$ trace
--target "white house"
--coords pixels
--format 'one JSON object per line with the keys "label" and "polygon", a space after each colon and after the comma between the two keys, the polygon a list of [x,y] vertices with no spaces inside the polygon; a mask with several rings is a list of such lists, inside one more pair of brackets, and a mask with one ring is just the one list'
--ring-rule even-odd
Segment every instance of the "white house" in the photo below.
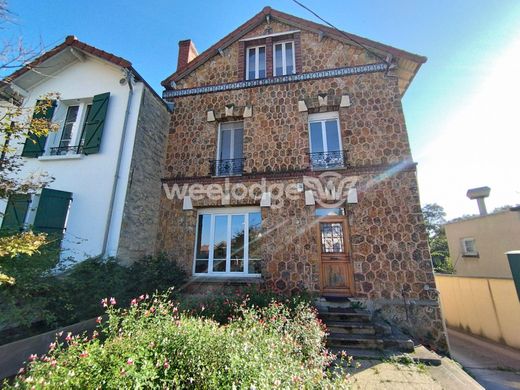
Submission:
{"label": "white house", "polygon": [[29,140],[17,147],[24,160],[22,177],[45,171],[55,179],[39,194],[31,196],[23,195],[12,196],[9,201],[3,200],[0,209],[3,214],[2,228],[32,226],[37,231],[63,233],[62,246],[62,257],[78,260],[93,256],[117,256],[128,262],[152,253],[158,222],[158,209],[149,205],[158,205],[161,188],[160,175],[169,120],[168,109],[164,102],[135,70],[130,62],[77,40],[75,36],[68,36],[65,41],[4,80],[1,96],[23,96],[23,106],[33,108],[42,97],[50,93],[59,93],[59,98],[46,113],[46,117],[59,125],[59,130],[44,138]]}

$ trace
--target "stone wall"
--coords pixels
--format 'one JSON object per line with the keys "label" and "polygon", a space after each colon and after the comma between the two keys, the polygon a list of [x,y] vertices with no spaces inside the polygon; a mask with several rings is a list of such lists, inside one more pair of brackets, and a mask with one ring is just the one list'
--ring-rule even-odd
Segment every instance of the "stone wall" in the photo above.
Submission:
{"label": "stone wall", "polygon": [[159,212],[156,206],[160,203],[161,185],[161,167],[164,163],[164,156],[170,116],[164,103],[159,98],[146,88],[144,88],[136,130],[132,159],[130,167],[130,173],[125,201],[117,256],[122,262],[127,264],[140,259],[144,256],[153,254],[155,241],[159,224]]}

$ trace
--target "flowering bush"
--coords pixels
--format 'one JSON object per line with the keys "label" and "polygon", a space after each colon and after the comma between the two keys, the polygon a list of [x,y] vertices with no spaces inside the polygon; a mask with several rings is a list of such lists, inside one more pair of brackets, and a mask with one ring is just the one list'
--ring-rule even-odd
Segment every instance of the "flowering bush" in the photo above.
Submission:
{"label": "flowering bush", "polygon": [[264,285],[258,286],[253,285],[248,287],[237,288],[233,291],[225,291],[204,295],[186,295],[181,297],[177,303],[180,309],[189,313],[214,320],[222,324],[227,323],[229,318],[239,315],[243,306],[252,307],[264,307],[268,306],[274,301],[282,303],[289,308],[293,309],[302,303],[312,304],[312,295],[304,291],[297,294],[282,294],[269,287]]}
{"label": "flowering bush", "polygon": [[221,325],[210,319],[192,316],[179,311],[178,306],[168,299],[166,295],[149,298],[145,295],[134,299],[128,309],[117,309],[115,300],[107,299],[101,302],[106,307],[108,319],[99,325],[99,334],[95,332],[92,337],[67,335],[64,343],[52,343],[46,356],[31,356],[27,368],[10,384],[5,384],[6,388],[18,387],[25,388],[197,388],[211,389],[230,388],[264,389],[277,388],[343,388],[348,385],[343,368],[329,369],[334,357],[323,348],[324,331],[310,307],[303,303],[292,309],[283,304],[274,302],[263,308],[254,309],[241,306],[239,315],[229,320],[227,324]]}

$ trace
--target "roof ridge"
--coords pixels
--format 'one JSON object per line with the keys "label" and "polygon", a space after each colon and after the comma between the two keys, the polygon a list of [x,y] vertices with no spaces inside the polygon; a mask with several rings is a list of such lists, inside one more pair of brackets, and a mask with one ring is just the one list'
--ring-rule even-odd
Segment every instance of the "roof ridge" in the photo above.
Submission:
{"label": "roof ridge", "polygon": [[9,83],[42,63],[52,57],[56,55],[68,47],[73,47],[105,60],[119,66],[126,68],[131,68],[133,64],[129,61],[112,53],[100,49],[81,41],[74,35],[68,35],[62,43],[47,51],[42,53],[42,54],[33,60],[11,74],[5,77],[2,81],[6,83]]}

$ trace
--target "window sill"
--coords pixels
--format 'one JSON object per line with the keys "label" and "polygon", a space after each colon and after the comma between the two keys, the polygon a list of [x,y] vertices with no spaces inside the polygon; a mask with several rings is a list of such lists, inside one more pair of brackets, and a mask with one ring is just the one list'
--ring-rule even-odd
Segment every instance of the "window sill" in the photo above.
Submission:
{"label": "window sill", "polygon": [[209,275],[195,274],[190,278],[190,282],[215,283],[219,284],[224,283],[234,283],[238,284],[255,283],[262,283],[263,280],[261,274],[249,275],[231,275],[227,274],[223,275]]}
{"label": "window sill", "polygon": [[462,254],[462,257],[465,258],[478,258],[480,257],[478,253],[476,254]]}
{"label": "window sill", "polygon": [[66,155],[57,155],[53,156],[49,155],[45,155],[38,157],[38,160],[43,161],[62,160],[74,160],[81,159],[85,156],[82,154],[68,154]]}

